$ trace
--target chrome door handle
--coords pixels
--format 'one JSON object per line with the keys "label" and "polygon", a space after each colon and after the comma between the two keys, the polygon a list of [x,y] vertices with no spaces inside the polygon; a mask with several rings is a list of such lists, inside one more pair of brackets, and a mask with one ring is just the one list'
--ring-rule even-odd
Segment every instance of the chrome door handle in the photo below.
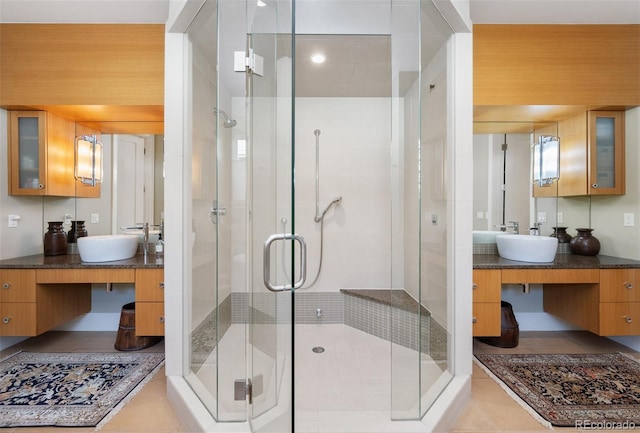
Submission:
{"label": "chrome door handle", "polygon": [[[303,237],[299,235],[290,233],[282,234],[272,234],[265,242],[263,252],[263,281],[266,288],[273,292],[278,292],[297,289],[302,287],[306,280],[307,255],[306,252],[306,243]],[[270,266],[270,255],[271,246],[274,242],[281,240],[295,240],[299,242],[300,246],[300,278],[294,285],[273,285],[270,280],[271,273]]]}

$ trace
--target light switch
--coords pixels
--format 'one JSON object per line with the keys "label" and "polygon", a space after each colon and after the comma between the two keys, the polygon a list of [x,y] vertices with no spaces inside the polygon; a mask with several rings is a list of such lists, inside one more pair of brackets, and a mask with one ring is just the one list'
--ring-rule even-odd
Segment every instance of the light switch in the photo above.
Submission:
{"label": "light switch", "polygon": [[547,221],[547,217],[546,212],[538,212],[537,218],[537,222],[540,223],[546,223]]}
{"label": "light switch", "polygon": [[564,223],[564,219],[563,214],[562,212],[558,212],[557,215],[557,222],[558,224],[562,224]]}
{"label": "light switch", "polygon": [[16,228],[18,227],[18,223],[20,219],[20,217],[19,215],[11,214],[8,217],[8,227],[11,228]]}
{"label": "light switch", "polygon": [[634,222],[634,213],[624,213],[623,218],[624,222],[623,223],[624,226],[629,227],[634,227],[635,223]]}
{"label": "light switch", "polygon": [[99,223],[99,214],[95,213],[91,214],[91,222],[92,224],[96,224]]}

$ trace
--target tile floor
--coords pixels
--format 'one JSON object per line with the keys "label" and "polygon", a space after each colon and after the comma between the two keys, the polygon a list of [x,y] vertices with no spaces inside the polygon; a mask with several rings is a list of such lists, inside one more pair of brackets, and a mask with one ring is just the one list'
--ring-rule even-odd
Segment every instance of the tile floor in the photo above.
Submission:
{"label": "tile floor", "polygon": [[[546,431],[544,427],[535,420],[478,367],[474,365],[472,385],[472,399],[453,427],[452,432],[529,432]],[[184,433],[188,432],[166,397],[166,386],[162,369],[127,405],[99,431],[108,433],[115,432],[127,433],[140,432],[167,433],[173,432]],[[515,349],[500,349],[478,342],[474,342],[474,352],[549,353],[628,352],[640,358],[640,354],[607,339],[598,337],[587,332],[572,331],[568,332],[521,332],[520,343]],[[0,353],[0,359],[18,350],[39,351],[74,351],[79,352],[102,351],[114,351],[115,332],[50,332],[38,337],[30,339]],[[1,433],[60,433],[69,430],[62,428],[0,428]],[[164,343],[159,344],[144,350],[151,351],[164,351]],[[73,428],[74,433],[94,432],[94,428]],[[572,433],[573,429],[563,428],[558,430]]]}

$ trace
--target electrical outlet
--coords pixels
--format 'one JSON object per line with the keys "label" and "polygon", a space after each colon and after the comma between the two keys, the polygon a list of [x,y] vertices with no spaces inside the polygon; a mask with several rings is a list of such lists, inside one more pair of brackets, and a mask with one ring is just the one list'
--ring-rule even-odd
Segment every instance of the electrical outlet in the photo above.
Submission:
{"label": "electrical outlet", "polygon": [[96,224],[99,223],[99,214],[95,213],[91,214],[91,222],[92,224]]}
{"label": "electrical outlet", "polygon": [[557,223],[559,224],[563,224],[564,222],[564,217],[562,212],[558,212],[557,215]]}
{"label": "electrical outlet", "polygon": [[537,218],[537,222],[540,223],[546,223],[547,221],[547,217],[546,212],[538,212]]}
{"label": "electrical outlet", "polygon": [[623,225],[627,227],[634,227],[635,223],[634,222],[634,213],[624,213],[623,216]]}

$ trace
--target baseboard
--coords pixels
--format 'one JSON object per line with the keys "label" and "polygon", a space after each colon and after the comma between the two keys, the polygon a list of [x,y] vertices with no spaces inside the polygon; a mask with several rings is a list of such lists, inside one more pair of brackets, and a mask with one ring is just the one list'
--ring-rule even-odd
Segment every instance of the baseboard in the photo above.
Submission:
{"label": "baseboard", "polygon": [[118,330],[120,319],[120,313],[91,313],[91,312],[63,324],[55,329],[57,331],[112,331],[116,332]]}
{"label": "baseboard", "polygon": [[514,312],[520,331],[555,331],[576,330],[580,330],[581,328],[575,326],[550,314],[543,312]]}

